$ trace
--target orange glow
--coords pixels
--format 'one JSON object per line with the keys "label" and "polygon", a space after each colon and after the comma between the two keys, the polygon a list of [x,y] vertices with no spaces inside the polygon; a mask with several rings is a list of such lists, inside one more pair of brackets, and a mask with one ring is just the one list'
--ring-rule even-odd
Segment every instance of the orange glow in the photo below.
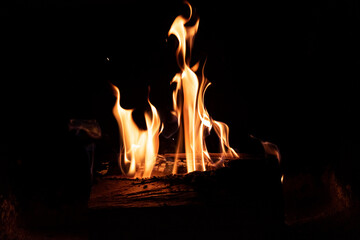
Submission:
{"label": "orange glow", "polygon": [[[198,29],[199,23],[199,18],[193,26],[184,26],[191,19],[192,11],[191,5],[187,3],[190,10],[190,14],[189,19],[179,15],[174,21],[168,33],[169,36],[174,35],[178,40],[179,44],[176,52],[177,62],[181,72],[175,75],[171,82],[177,85],[173,93],[173,114],[178,118],[179,134],[177,152],[177,156],[184,148],[186,159],[188,172],[197,171],[206,171],[206,165],[211,165],[214,163],[210,157],[206,147],[205,138],[213,127],[221,142],[221,150],[224,155],[230,155],[234,157],[238,157],[237,153],[229,146],[229,129],[227,124],[212,120],[204,106],[204,98],[205,92],[210,83],[204,76],[204,65],[200,77],[194,72],[198,70],[199,63],[190,68],[190,57],[187,57],[187,53],[191,55],[195,35]],[[174,172],[176,172],[176,167],[177,157],[175,157]]]}
{"label": "orange glow", "polygon": [[113,88],[116,94],[116,102],[113,109],[113,113],[118,123],[120,136],[122,141],[119,159],[119,164],[123,174],[130,177],[141,177],[143,178],[150,177],[157,157],[159,145],[159,135],[161,132],[161,122],[156,109],[148,100],[151,110],[151,114],[147,113],[144,113],[147,130],[142,130],[137,126],[132,117],[133,109],[123,109],[120,104],[120,91],[116,86],[112,85]]}

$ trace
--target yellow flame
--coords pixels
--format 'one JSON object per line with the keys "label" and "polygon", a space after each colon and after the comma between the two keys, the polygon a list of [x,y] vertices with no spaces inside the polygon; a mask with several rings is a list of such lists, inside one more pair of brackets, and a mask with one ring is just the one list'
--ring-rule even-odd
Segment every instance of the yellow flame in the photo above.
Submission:
{"label": "yellow flame", "polygon": [[112,85],[112,86],[116,93],[116,101],[113,112],[118,124],[120,136],[122,141],[119,159],[119,163],[121,170],[126,176],[133,177],[144,177],[142,178],[150,177],[155,163],[158,152],[159,144],[159,135],[162,129],[160,119],[156,109],[148,100],[151,110],[151,114],[146,112],[144,115],[147,129],[145,130],[140,129],[134,121],[132,117],[133,109],[123,109],[120,104],[120,91],[116,86]]}
{"label": "yellow flame", "polygon": [[[192,13],[192,9],[190,3],[185,3],[189,6],[190,14],[189,19],[179,15],[174,21],[168,33],[169,36],[174,35],[178,40],[179,44],[176,53],[178,65],[182,71],[175,75],[171,82],[176,84],[176,88],[173,92],[173,114],[177,117],[180,130],[177,151],[177,155],[179,152],[183,143],[187,165],[187,172],[198,171],[206,171],[206,162],[212,163],[206,147],[205,140],[205,133],[210,131],[213,125],[216,133],[220,139],[222,154],[229,153],[234,156],[238,157],[237,153],[229,146],[229,137],[228,139],[229,130],[226,124],[212,120],[207,111],[204,104],[204,95],[207,88],[210,84],[204,75],[204,66],[202,70],[202,74],[199,78],[195,72],[199,66],[199,62],[190,68],[190,57],[187,56],[187,46],[189,49],[188,53],[190,56],[193,45],[194,38],[199,26],[199,20],[198,18],[194,26],[184,26],[191,19]],[[173,172],[176,172],[176,157],[175,162],[175,167]]]}

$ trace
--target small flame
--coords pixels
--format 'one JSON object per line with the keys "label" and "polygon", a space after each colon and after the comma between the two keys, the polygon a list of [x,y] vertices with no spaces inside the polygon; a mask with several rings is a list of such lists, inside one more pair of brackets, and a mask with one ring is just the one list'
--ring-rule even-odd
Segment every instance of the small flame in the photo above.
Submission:
{"label": "small flame", "polygon": [[250,137],[259,141],[260,141],[264,149],[265,154],[266,158],[268,156],[273,156],[277,158],[279,165],[281,161],[281,156],[280,151],[277,145],[271,142],[267,141],[263,141],[260,139],[252,135],[250,135]]}
{"label": "small flame", "polygon": [[281,161],[281,157],[279,149],[276,144],[266,141],[261,141],[262,144],[265,152],[265,155],[268,156],[270,155],[275,156],[279,163],[279,165]]}
{"label": "small flame", "polygon": [[122,140],[121,151],[119,158],[119,163],[121,170],[126,176],[133,177],[144,177],[142,178],[150,177],[157,157],[159,145],[159,135],[162,130],[162,125],[156,109],[151,103],[149,99],[148,100],[151,110],[151,115],[147,112],[144,114],[147,130],[142,130],[137,126],[132,117],[133,109],[123,109],[120,104],[120,91],[116,86],[112,85],[113,88],[116,94],[116,102],[113,109],[113,113],[117,121],[119,128],[120,136]]}
{"label": "small flame", "polygon": [[[199,67],[199,62],[190,68],[190,58],[187,54],[187,46],[189,49],[188,54],[191,55],[195,35],[198,29],[199,23],[199,18],[193,26],[184,26],[190,21],[192,14],[192,9],[190,4],[186,2],[190,10],[190,14],[189,19],[179,15],[174,21],[169,31],[168,35],[175,35],[179,43],[176,53],[178,65],[182,71],[175,75],[171,82],[177,85],[173,93],[173,114],[178,118],[178,125],[180,128],[180,132],[178,141],[177,154],[181,151],[182,145],[185,152],[188,172],[197,171],[206,171],[206,162],[211,165],[213,163],[207,150],[205,142],[205,138],[213,127],[221,142],[221,150],[224,156],[230,154],[235,157],[238,157],[237,153],[229,146],[229,128],[225,123],[214,121],[209,115],[204,104],[204,97],[206,89],[209,87],[210,83],[204,75],[204,65],[202,69],[202,74],[198,77],[195,72]],[[176,163],[174,170],[176,173]],[[175,163],[178,160],[176,156]]]}

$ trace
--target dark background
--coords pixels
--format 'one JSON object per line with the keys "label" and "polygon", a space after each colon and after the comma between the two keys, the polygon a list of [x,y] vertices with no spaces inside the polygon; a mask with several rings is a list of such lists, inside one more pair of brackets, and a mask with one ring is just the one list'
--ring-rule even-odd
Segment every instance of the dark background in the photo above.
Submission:
{"label": "dark background", "polygon": [[[109,86],[109,81],[119,86],[121,93],[121,105],[126,108],[137,108],[136,114],[141,115],[146,108],[147,87],[151,86],[150,99],[165,120],[171,106],[171,87],[169,83],[177,70],[175,55],[176,41],[166,35],[176,15],[188,13],[185,5],[180,1],[149,2],[95,1],[37,1],[17,1],[2,6],[0,13],[1,59],[0,97],[1,107],[1,174],[3,191],[26,192],[55,190],[63,180],[80,175],[87,163],[76,163],[82,154],[81,145],[69,135],[67,124],[71,118],[96,119],[99,123],[105,139],[117,139],[116,121],[112,116],[112,109],[115,99]],[[283,157],[283,169],[286,174],[305,172],[320,174],[328,168],[333,168],[342,180],[357,187],[359,167],[358,158],[359,142],[359,70],[360,43],[359,2],[350,0],[344,1],[329,0],[325,1],[218,1],[214,2],[200,1],[191,2],[195,15],[200,17],[200,25],[193,52],[193,61],[208,59],[204,72],[212,83],[205,96],[207,109],[213,118],[227,123],[230,128],[230,142],[233,147],[246,153],[246,148],[241,145],[249,134],[277,144]]]}

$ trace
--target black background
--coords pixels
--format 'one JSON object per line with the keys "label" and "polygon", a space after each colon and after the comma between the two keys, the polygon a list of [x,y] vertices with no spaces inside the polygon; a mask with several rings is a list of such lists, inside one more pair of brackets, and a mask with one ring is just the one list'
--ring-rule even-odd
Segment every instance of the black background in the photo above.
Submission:
{"label": "black background", "polygon": [[[33,186],[51,185],[68,174],[76,160],[77,146],[69,143],[67,124],[70,118],[97,119],[105,137],[117,139],[116,121],[112,116],[112,109],[115,99],[109,86],[109,81],[119,86],[121,93],[121,105],[126,108],[137,108],[135,114],[141,114],[146,107],[146,96],[150,85],[150,99],[165,119],[171,107],[171,79],[178,70],[175,57],[176,42],[174,38],[168,38],[167,33],[176,16],[188,13],[185,5],[180,1],[163,2],[81,1],[17,1],[1,7],[1,106],[2,132],[1,137],[3,181],[27,182]],[[191,2],[196,16],[200,17],[200,25],[193,52],[193,62],[207,58],[205,74],[212,83],[205,96],[207,109],[213,118],[227,123],[230,128],[230,143],[234,148],[246,151],[241,145],[243,137],[250,134],[278,145],[283,157],[283,170],[288,174],[299,172],[320,173],[329,167],[333,167],[344,180],[355,184],[356,176],[359,169],[358,157],[359,141],[358,93],[359,85],[359,2],[351,1],[330,1],[218,1],[214,2],[200,1]]]}

